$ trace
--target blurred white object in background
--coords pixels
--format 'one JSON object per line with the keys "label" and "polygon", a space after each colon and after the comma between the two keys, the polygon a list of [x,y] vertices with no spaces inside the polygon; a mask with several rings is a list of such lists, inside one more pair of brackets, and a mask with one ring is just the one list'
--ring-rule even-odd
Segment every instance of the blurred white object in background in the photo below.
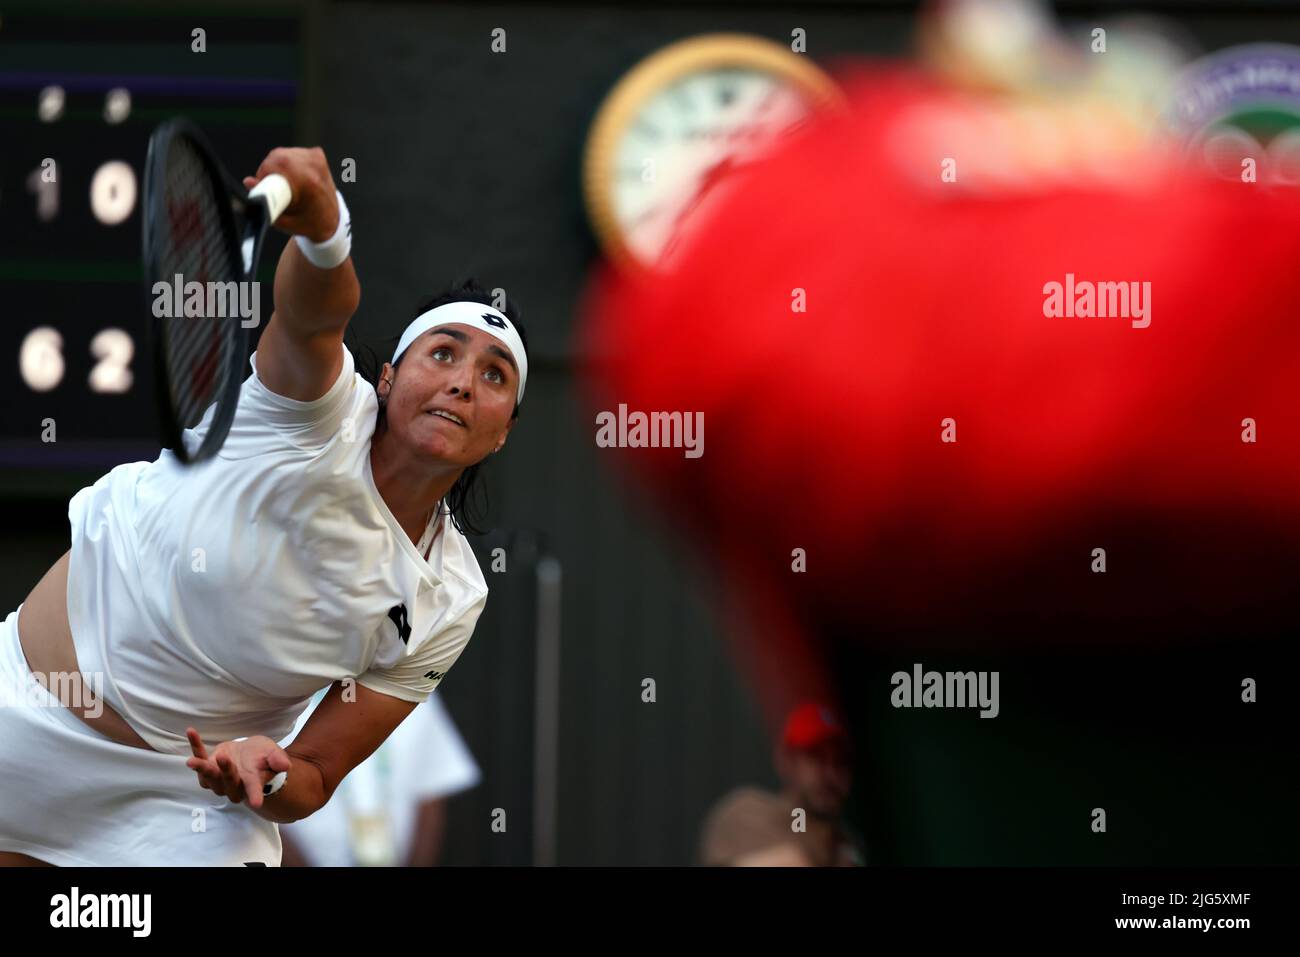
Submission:
{"label": "blurred white object in background", "polygon": [[[391,866],[403,864],[409,855],[420,803],[449,796],[478,785],[482,773],[436,692],[416,707],[375,752],[347,775],[326,805],[309,817],[280,827],[312,866]],[[326,692],[320,691],[300,717],[291,735],[280,743],[285,747],[302,729]]]}

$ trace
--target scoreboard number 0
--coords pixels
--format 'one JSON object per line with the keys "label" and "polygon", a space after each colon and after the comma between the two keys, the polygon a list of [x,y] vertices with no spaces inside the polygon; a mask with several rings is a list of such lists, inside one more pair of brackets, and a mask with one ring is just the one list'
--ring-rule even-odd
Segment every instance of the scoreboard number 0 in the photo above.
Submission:
{"label": "scoreboard number 0", "polygon": [[129,218],[136,204],[137,184],[135,173],[129,164],[116,160],[103,163],[96,171],[92,179],[90,193],[90,202],[93,213],[97,220],[106,225],[116,225]]}

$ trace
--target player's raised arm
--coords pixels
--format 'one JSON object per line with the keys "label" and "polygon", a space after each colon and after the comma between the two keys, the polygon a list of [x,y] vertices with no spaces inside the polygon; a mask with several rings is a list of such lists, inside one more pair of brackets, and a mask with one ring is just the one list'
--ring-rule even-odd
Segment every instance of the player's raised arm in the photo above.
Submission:
{"label": "player's raised arm", "polygon": [[[311,401],[325,394],[337,378],[342,366],[342,337],[347,324],[359,304],[360,288],[349,254],[335,265],[330,257],[331,247],[314,254],[319,263],[314,265],[297,241],[287,243],[277,266],[274,291],[275,309],[257,347],[257,374],[271,391],[294,400]],[[270,173],[279,173],[289,181],[294,199],[275,223],[276,228],[315,244],[332,244],[332,248],[347,248],[341,237],[335,238],[341,223],[341,211],[325,154],[320,148],[276,148],[267,155],[254,176],[244,178],[244,185],[250,188]],[[343,223],[344,232],[350,231],[350,225]]]}

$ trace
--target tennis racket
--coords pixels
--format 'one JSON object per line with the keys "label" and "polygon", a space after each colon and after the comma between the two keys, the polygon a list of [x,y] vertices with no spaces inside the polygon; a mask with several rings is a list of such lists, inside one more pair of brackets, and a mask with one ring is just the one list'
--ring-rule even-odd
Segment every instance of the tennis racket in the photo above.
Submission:
{"label": "tennis racket", "polygon": [[[292,201],[291,187],[283,175],[268,174],[250,192],[228,173],[198,129],[189,121],[177,118],[161,124],[150,137],[145,167],[143,218],[143,263],[151,319],[149,325],[162,446],[171,450],[180,463],[191,466],[213,456],[223,444],[234,415],[247,356],[248,330],[237,310],[229,310],[229,291],[234,290],[237,304],[239,285],[254,278],[266,231]],[[186,299],[161,290],[159,283],[184,290],[191,281],[202,284],[204,307],[185,315]],[[186,444],[183,432],[206,423],[196,448]],[[163,294],[172,298],[167,304],[158,302]]]}

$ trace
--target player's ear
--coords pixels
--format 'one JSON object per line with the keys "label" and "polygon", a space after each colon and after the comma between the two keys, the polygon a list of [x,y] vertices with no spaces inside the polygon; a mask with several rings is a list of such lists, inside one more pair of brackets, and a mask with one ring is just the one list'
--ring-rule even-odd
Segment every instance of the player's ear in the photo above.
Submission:
{"label": "player's ear", "polygon": [[506,442],[509,434],[514,425],[517,420],[512,417],[507,423],[504,431],[499,438],[497,445],[494,447],[493,452],[499,452]]}
{"label": "player's ear", "polygon": [[392,387],[392,383],[395,376],[395,369],[389,362],[385,362],[379,374],[379,380],[376,385],[376,389],[381,406],[386,402]]}

